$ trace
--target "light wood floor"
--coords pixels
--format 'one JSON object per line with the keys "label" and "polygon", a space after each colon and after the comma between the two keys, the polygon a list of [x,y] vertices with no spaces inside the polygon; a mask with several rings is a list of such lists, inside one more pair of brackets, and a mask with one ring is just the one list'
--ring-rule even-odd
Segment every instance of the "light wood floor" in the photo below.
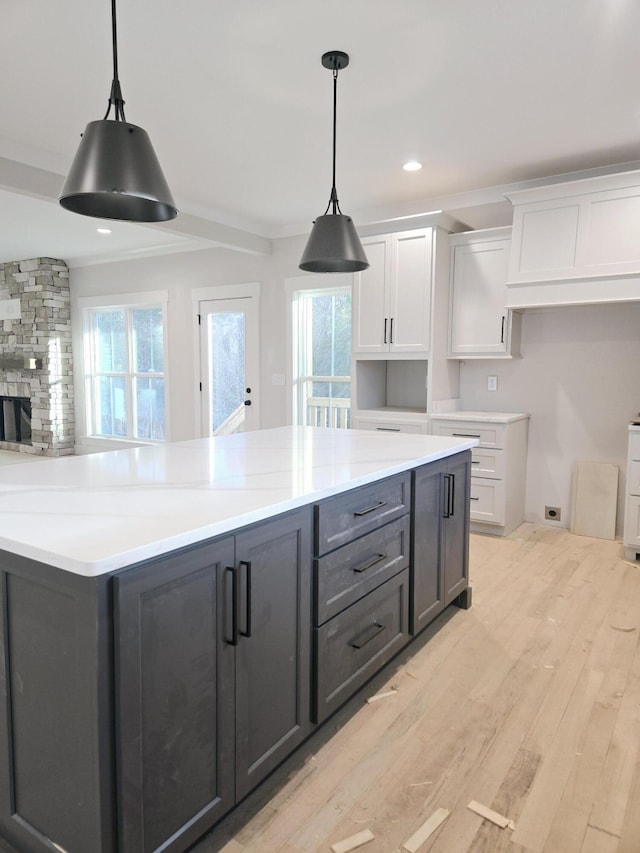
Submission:
{"label": "light wood floor", "polygon": [[[440,806],[452,811],[449,817],[418,853],[489,853],[533,851],[548,853],[640,853],[640,565],[624,562],[621,543],[574,536],[562,529],[525,524],[507,538],[471,536],[472,609],[449,608],[419,641],[346,706],[255,793],[193,849],[199,853],[329,853],[331,844],[369,828],[376,839],[360,849],[365,853],[394,853]],[[515,831],[496,827],[466,808],[474,799],[515,821]],[[368,705],[363,699],[393,686],[399,690],[394,697]]]}

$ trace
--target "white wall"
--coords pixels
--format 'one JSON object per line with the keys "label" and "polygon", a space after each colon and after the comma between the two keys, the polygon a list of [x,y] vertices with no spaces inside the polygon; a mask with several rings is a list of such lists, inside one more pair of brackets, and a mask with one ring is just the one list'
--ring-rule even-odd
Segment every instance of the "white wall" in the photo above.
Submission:
{"label": "white wall", "polygon": [[[460,390],[463,408],[469,410],[521,411],[530,413],[526,506],[526,520],[543,522],[545,505],[561,506],[562,512],[561,526],[569,526],[572,467],[577,460],[614,463],[620,467],[617,533],[622,534],[623,502],[628,421],[640,411],[640,303],[527,311],[523,318],[522,358],[507,362],[465,362],[461,368]],[[498,375],[498,391],[487,392],[487,375]]]}
{"label": "white wall", "polygon": [[83,402],[81,317],[78,300],[84,297],[157,290],[168,290],[168,336],[170,405],[169,414],[169,436],[172,441],[198,437],[198,367],[195,356],[195,335],[192,289],[255,282],[260,282],[260,324],[261,428],[284,425],[291,416],[286,387],[272,385],[272,374],[287,374],[285,278],[301,274],[298,264],[304,245],[304,238],[277,241],[272,256],[255,256],[222,249],[215,249],[130,261],[73,268],[70,275],[75,378],[77,434],[82,444],[83,432],[82,406]]}

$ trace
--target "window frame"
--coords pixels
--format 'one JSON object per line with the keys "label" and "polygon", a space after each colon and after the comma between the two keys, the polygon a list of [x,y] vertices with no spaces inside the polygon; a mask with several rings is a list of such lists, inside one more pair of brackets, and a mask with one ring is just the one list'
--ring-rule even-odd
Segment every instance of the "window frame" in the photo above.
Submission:
{"label": "window frame", "polygon": [[[304,424],[305,418],[302,409],[303,402],[300,381],[307,356],[303,352],[299,333],[302,296],[313,296],[349,294],[353,303],[353,274],[332,275],[332,284],[319,284],[317,276],[305,276],[288,279],[286,283],[288,315],[289,359],[288,389],[289,393],[289,407],[291,423],[295,425]],[[352,357],[350,363],[350,372],[351,386],[353,389],[352,362]]]}
{"label": "window frame", "polygon": [[[85,298],[79,301],[82,314],[83,336],[83,387],[84,393],[83,410],[85,434],[88,439],[103,442],[146,444],[163,444],[170,440],[169,431],[170,419],[169,396],[167,313],[168,296],[167,291],[154,291],[150,292]],[[134,365],[134,341],[132,315],[135,310],[147,310],[153,308],[160,309],[162,316],[163,348],[163,373],[138,372],[132,369]],[[127,366],[126,372],[112,371],[98,371],[96,357],[96,334],[95,319],[98,312],[125,311]],[[134,433],[136,421],[135,382],[138,378],[162,378],[164,382],[165,410],[164,439],[135,437]],[[97,432],[97,381],[98,376],[109,376],[124,377],[125,387],[125,402],[127,421],[127,436],[101,434]]]}

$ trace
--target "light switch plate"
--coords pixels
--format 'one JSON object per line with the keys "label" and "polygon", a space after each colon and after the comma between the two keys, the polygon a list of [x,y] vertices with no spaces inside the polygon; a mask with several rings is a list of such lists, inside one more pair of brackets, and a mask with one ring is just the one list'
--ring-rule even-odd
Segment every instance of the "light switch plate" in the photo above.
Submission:
{"label": "light switch plate", "polygon": [[497,391],[497,375],[491,375],[487,377],[487,391]]}

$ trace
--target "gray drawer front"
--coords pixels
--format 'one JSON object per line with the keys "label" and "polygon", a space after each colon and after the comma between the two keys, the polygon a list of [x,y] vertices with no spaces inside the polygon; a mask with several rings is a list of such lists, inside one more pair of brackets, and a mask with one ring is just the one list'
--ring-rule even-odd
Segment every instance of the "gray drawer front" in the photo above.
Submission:
{"label": "gray drawer front", "polygon": [[408,603],[409,571],[404,570],[321,627],[314,630],[317,680],[317,691],[314,704],[314,722],[321,722],[342,704],[409,641],[408,628]]}
{"label": "gray drawer front", "polygon": [[410,519],[407,515],[346,545],[326,556],[314,560],[315,608],[314,616],[316,625],[322,624],[405,568],[409,566],[410,532]]}
{"label": "gray drawer front", "polygon": [[315,506],[316,517],[314,551],[316,557],[327,553],[409,512],[410,506],[410,474],[406,473],[389,478],[335,497]]}

